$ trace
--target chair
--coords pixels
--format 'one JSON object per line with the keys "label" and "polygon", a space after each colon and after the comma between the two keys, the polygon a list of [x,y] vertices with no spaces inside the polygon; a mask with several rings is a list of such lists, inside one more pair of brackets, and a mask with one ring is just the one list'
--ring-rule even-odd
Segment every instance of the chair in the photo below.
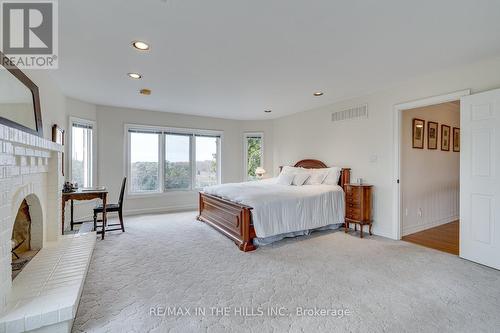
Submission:
{"label": "chair", "polygon": [[[114,212],[118,212],[120,223],[110,224],[104,226],[103,224],[102,228],[109,226],[120,226],[120,228],[106,229],[106,231],[113,231],[120,230],[125,233],[125,230],[123,220],[123,200],[126,183],[126,177],[123,178],[118,204],[106,204],[106,213]],[[93,217],[94,221],[94,230],[97,230],[97,221],[102,222],[102,220],[96,220],[99,213],[103,214],[103,208],[102,204],[101,204],[94,208],[94,213]]]}

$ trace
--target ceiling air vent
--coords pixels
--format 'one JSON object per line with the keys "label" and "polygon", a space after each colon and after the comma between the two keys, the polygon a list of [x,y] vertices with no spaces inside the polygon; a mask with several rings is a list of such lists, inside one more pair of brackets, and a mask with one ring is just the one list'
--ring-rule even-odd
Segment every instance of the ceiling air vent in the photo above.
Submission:
{"label": "ceiling air vent", "polygon": [[368,117],[368,105],[366,104],[364,105],[358,106],[347,109],[341,111],[333,112],[332,115],[332,122],[351,120],[367,119]]}

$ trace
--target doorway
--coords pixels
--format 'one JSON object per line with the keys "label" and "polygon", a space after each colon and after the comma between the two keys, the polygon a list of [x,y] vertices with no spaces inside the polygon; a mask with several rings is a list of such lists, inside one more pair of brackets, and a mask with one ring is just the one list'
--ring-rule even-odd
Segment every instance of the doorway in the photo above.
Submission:
{"label": "doorway", "polygon": [[460,119],[460,101],[451,101],[443,103],[410,109],[402,111],[401,162],[401,176],[400,181],[402,210],[402,240],[407,241],[458,255],[459,205],[460,143],[459,139]]}
{"label": "doorway", "polygon": [[395,211],[396,220],[395,227],[396,238],[454,254],[459,255],[459,214],[460,188],[459,184],[460,164],[460,97],[470,95],[469,89],[458,92],[397,105],[395,107],[395,121],[397,125],[395,131],[396,164],[395,169],[396,182]]}

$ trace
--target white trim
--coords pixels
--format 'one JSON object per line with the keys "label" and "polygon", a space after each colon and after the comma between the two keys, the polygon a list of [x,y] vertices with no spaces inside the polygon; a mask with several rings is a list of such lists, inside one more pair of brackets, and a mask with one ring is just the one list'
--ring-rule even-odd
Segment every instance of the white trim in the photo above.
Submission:
{"label": "white trim", "polygon": [[401,239],[402,233],[402,225],[401,192],[401,188],[399,182],[401,175],[401,157],[402,111],[410,109],[444,103],[459,100],[460,98],[471,94],[471,90],[468,89],[442,95],[434,96],[427,98],[417,100],[394,105],[394,157],[394,172],[393,219],[393,239]]}
{"label": "white trim", "polygon": [[200,129],[181,128],[173,127],[146,125],[125,123],[124,128],[124,136],[125,140],[124,148],[125,150],[124,173],[131,181],[130,158],[130,136],[129,129],[137,129],[166,132],[171,132],[181,134],[190,134],[190,156],[192,163],[191,187],[188,189],[173,189],[165,190],[163,186],[164,182],[164,165],[163,161],[165,157],[164,154],[165,140],[164,135],[160,135],[159,148],[159,188],[157,191],[131,192],[129,186],[127,186],[127,198],[134,198],[155,197],[162,196],[169,193],[176,192],[195,192],[200,189],[196,187],[196,166],[195,162],[196,158],[196,135],[219,136],[217,147],[217,183],[220,184],[222,176],[222,157],[221,150],[222,152],[223,131],[218,130]]}
{"label": "white trim", "polygon": [[423,224],[416,225],[404,228],[402,230],[401,236],[404,236],[431,228],[459,220],[459,216],[458,215],[456,216],[452,216],[433,221]]}
{"label": "white trim", "polygon": [[68,150],[68,156],[67,158],[68,162],[67,179],[72,182],[72,148],[73,142],[72,133],[73,123],[83,124],[92,126],[92,162],[91,179],[92,183],[89,186],[93,186],[98,183],[97,174],[97,168],[98,164],[97,157],[97,124],[95,120],[86,119],[72,116],[69,116],[69,130],[68,137],[69,141]]}
{"label": "white trim", "polygon": [[249,181],[248,176],[248,158],[247,154],[248,150],[248,142],[247,138],[253,136],[260,136],[261,138],[261,149],[260,153],[261,157],[261,162],[260,167],[264,167],[264,132],[244,132],[243,135],[243,167],[244,165],[243,181]]}
{"label": "white trim", "polygon": [[169,213],[173,212],[192,211],[197,210],[199,206],[191,204],[185,204],[187,205],[168,206],[152,208],[146,208],[126,210],[125,209],[124,214],[125,216],[129,216],[147,214]]}

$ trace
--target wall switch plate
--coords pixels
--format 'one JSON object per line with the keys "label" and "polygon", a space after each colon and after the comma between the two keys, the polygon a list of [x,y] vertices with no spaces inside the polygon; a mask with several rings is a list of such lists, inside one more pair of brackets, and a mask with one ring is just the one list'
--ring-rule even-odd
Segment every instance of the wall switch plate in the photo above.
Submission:
{"label": "wall switch plate", "polygon": [[369,158],[369,162],[372,163],[377,163],[378,161],[378,155],[371,155]]}

